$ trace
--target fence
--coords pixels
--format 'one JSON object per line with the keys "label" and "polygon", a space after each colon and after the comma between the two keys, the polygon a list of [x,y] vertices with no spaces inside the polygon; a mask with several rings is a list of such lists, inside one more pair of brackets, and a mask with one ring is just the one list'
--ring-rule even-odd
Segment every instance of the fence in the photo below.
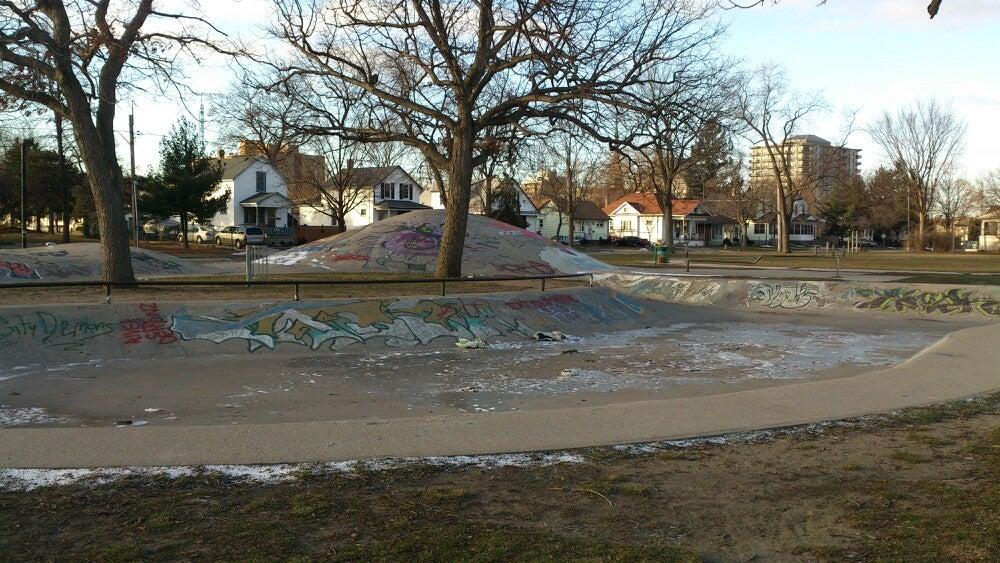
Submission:
{"label": "fence", "polygon": [[268,257],[265,252],[265,247],[261,245],[248,245],[245,247],[246,253],[246,269],[245,273],[247,282],[264,281],[268,280],[269,266],[269,262]]}
{"label": "fence", "polygon": [[589,278],[589,286],[594,284],[594,273],[578,273],[541,276],[518,276],[429,278],[363,280],[325,280],[319,279],[297,280],[255,280],[249,279],[245,281],[231,280],[168,280],[121,282],[92,281],[42,282],[21,282],[0,284],[0,288],[99,287],[104,287],[106,291],[106,302],[110,303],[113,288],[162,287],[204,286],[208,287],[219,286],[242,286],[249,287],[276,286],[294,286],[293,300],[300,300],[300,286],[327,285],[334,286],[351,285],[426,284],[424,283],[440,284],[440,296],[446,296],[448,283],[478,283],[508,281],[540,281],[540,291],[546,291],[546,280]]}

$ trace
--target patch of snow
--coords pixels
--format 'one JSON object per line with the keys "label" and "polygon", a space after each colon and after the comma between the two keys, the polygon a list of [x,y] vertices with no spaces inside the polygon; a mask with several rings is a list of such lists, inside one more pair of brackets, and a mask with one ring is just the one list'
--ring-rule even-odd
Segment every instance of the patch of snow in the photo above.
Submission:
{"label": "patch of snow", "polygon": [[50,415],[45,409],[37,407],[30,407],[22,408],[0,405],[0,427],[27,426],[27,425],[46,424],[64,423],[71,422],[69,418]]}

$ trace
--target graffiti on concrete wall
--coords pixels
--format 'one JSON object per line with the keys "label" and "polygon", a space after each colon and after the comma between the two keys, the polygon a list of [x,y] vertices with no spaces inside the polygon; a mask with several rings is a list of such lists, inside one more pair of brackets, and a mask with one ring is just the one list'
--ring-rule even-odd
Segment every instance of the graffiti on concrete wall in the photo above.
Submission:
{"label": "graffiti on concrete wall", "polygon": [[126,345],[132,345],[144,342],[152,342],[160,344],[170,344],[178,341],[176,334],[171,330],[166,319],[161,315],[157,304],[139,304],[138,307],[143,316],[138,318],[120,320],[122,343]]}
{"label": "graffiti on concrete wall", "polygon": [[254,308],[230,311],[223,317],[191,316],[173,316],[171,327],[184,340],[206,340],[218,343],[234,340],[245,341],[250,351],[266,348],[273,349],[280,343],[303,345],[315,351],[323,347],[334,349],[379,339],[389,346],[412,346],[425,345],[440,337],[483,338],[529,333],[530,329],[507,322],[497,316],[490,304],[483,301],[461,299],[446,301],[424,299],[407,303],[395,300],[375,300],[316,307],[302,307],[296,303],[285,303],[262,310]]}
{"label": "graffiti on concrete wall", "polygon": [[656,276],[624,276],[615,274],[602,278],[602,282],[611,287],[622,288],[635,295],[672,302],[699,304],[714,303],[724,290],[723,282],[709,279],[687,279]]}
{"label": "graffiti on concrete wall", "polygon": [[0,347],[21,345],[26,339],[40,346],[56,348],[63,350],[78,350],[97,337],[113,332],[115,328],[114,323],[85,318],[78,318],[42,311],[35,311],[27,313],[0,314]]}
{"label": "graffiti on concrete wall", "polygon": [[40,279],[41,277],[36,270],[27,265],[22,262],[18,262],[6,260],[0,260],[0,272],[6,270],[7,277],[19,280],[29,280]]}
{"label": "graffiti on concrete wall", "polygon": [[380,342],[388,346],[424,346],[441,337],[490,339],[512,336],[530,336],[539,328],[550,324],[580,322],[600,323],[633,318],[641,311],[641,307],[629,298],[605,292],[596,292],[583,295],[555,294],[505,302],[479,298],[387,300],[370,300],[307,307],[299,303],[285,303],[265,308],[254,307],[228,310],[220,316],[178,314],[171,316],[170,329],[185,341],[203,340],[221,344],[230,341],[245,342],[249,351],[274,348],[283,343],[305,346],[313,350],[341,348],[359,343]]}
{"label": "graffiti on concrete wall", "polygon": [[970,290],[954,289],[942,291],[925,291],[918,288],[898,288],[874,289],[852,289],[849,293],[850,297],[861,300],[854,304],[857,309],[902,312],[936,313],[953,315],[975,313],[995,317],[1000,316],[1000,300],[980,297]]}
{"label": "graffiti on concrete wall", "polygon": [[747,305],[758,303],[766,308],[797,309],[809,307],[824,307],[827,303],[820,295],[820,287],[816,284],[802,282],[791,284],[785,284],[777,282],[766,282],[753,285],[748,292]]}

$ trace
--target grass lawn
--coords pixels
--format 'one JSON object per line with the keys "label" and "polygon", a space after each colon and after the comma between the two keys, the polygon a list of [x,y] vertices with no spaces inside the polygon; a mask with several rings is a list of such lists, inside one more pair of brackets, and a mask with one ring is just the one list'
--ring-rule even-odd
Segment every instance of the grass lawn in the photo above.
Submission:
{"label": "grass lawn", "polygon": [[[21,238],[19,229],[5,227],[0,229],[0,248],[20,248]],[[49,242],[62,243],[62,233],[52,233],[32,231],[28,230],[27,237],[29,245],[38,245]],[[85,238],[79,233],[72,232],[70,242],[97,242],[97,239],[89,239]]]}
{"label": "grass lawn", "polygon": [[134,477],[106,484],[47,487],[28,492],[0,492],[0,552],[11,560],[160,560],[164,559],[462,561],[579,559],[610,560],[895,560],[996,560],[1000,555],[1000,395],[942,406],[907,410],[894,417],[871,418],[823,431],[790,433],[755,442],[699,446],[634,455],[607,447],[580,451],[585,463],[498,469],[443,469],[422,465],[390,470],[304,476],[277,484],[252,484],[209,475],[176,479]]}
{"label": "grass lawn", "polygon": [[[1000,273],[1000,254],[974,253],[910,253],[899,251],[868,251],[846,257],[841,260],[841,268],[851,270],[868,270],[971,273]],[[833,269],[838,266],[834,257],[817,256],[811,251],[797,251],[790,255],[780,255],[772,250],[748,249],[731,251],[711,250],[692,250],[689,255],[693,266],[699,265],[706,266],[710,264],[790,268],[816,268]],[[616,250],[612,251],[591,251],[592,256],[613,265],[637,267],[652,267],[652,252]],[[686,256],[682,250],[674,256],[675,265],[681,265]]]}

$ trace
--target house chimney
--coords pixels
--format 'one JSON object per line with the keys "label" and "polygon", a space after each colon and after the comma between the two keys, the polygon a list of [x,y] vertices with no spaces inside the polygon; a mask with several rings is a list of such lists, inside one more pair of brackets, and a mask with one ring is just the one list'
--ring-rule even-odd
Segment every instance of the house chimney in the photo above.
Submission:
{"label": "house chimney", "polygon": [[220,148],[218,151],[218,157],[221,161],[222,160],[224,159],[226,154],[224,149]]}

